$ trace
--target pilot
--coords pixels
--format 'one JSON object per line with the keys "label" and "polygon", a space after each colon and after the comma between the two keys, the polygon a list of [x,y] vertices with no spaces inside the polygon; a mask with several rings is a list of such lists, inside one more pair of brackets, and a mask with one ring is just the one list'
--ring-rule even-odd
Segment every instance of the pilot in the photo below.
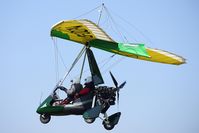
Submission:
{"label": "pilot", "polygon": [[68,97],[73,98],[75,94],[80,92],[81,91],[83,87],[81,83],[80,84],[80,79],[77,79],[71,86],[71,88],[67,90],[67,93]]}
{"label": "pilot", "polygon": [[73,82],[70,88],[71,89],[65,89],[67,88],[60,89],[66,92],[67,96],[67,98],[62,101],[61,104],[67,104],[74,100],[75,94],[80,92],[81,91],[83,87],[82,84],[81,84],[79,79],[78,79],[74,82]]}

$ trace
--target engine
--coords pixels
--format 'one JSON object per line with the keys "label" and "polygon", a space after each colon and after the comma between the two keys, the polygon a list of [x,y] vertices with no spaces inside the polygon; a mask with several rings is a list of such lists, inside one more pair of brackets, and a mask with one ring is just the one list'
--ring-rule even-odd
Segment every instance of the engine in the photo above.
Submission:
{"label": "engine", "polygon": [[100,86],[96,88],[96,92],[95,92],[98,98],[102,104],[114,105],[115,103],[116,97],[115,99],[116,93],[115,88],[111,87],[104,86]]}

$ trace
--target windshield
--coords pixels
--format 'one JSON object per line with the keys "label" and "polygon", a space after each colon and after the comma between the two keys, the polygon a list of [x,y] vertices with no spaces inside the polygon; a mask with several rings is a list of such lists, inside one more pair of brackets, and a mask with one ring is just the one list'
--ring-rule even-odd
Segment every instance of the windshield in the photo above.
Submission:
{"label": "windshield", "polygon": [[62,86],[57,86],[59,87],[56,87],[53,91],[51,95],[53,98],[54,99],[65,99],[67,96],[66,90],[68,90],[66,88]]}

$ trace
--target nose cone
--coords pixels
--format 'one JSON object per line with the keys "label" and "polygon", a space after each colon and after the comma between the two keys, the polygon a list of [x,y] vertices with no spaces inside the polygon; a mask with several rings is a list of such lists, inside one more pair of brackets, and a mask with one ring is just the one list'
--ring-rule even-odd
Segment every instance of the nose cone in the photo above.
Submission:
{"label": "nose cone", "polygon": [[42,114],[44,112],[45,108],[47,105],[46,104],[42,104],[37,108],[36,112],[39,114]]}
{"label": "nose cone", "polygon": [[64,106],[53,106],[51,105],[52,99],[52,97],[50,96],[45,99],[47,100],[44,100],[42,104],[37,108],[36,112],[39,114],[56,114],[63,113],[64,109]]}
{"label": "nose cone", "polygon": [[41,109],[38,107],[36,111],[38,114],[41,114]]}
{"label": "nose cone", "polygon": [[52,97],[50,96],[46,98],[39,106],[36,111],[37,113],[41,114],[45,113],[46,109],[52,100]]}

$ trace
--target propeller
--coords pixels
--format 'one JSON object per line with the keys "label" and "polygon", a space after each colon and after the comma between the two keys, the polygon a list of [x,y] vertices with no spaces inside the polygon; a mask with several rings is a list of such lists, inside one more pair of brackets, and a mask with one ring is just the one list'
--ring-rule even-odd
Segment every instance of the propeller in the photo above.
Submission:
{"label": "propeller", "polygon": [[110,70],[110,74],[116,88],[115,88],[117,92],[116,95],[117,93],[117,104],[119,104],[119,93],[120,89],[121,89],[125,86],[126,82],[125,80],[118,88],[118,83],[115,78],[111,72]]}

